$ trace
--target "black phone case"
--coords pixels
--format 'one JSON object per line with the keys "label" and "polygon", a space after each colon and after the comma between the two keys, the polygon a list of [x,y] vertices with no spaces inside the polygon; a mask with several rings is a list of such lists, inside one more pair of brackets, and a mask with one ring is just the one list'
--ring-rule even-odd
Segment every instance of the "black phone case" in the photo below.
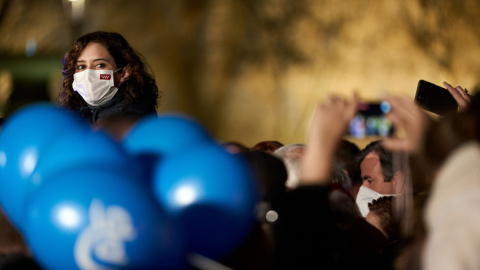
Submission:
{"label": "black phone case", "polygon": [[456,114],[458,109],[458,105],[456,101],[447,89],[444,88],[423,80],[419,80],[414,101],[418,106],[427,111],[435,113],[439,115],[444,116]]}

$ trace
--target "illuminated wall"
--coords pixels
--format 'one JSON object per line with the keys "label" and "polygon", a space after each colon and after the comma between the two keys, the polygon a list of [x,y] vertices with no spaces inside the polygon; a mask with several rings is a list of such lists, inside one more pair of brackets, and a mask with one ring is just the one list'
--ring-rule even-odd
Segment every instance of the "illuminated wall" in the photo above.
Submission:
{"label": "illuminated wall", "polygon": [[[457,1],[451,0],[364,1],[250,0],[130,1],[126,0],[106,1],[85,0],[84,12],[76,10],[72,19],[70,2],[58,0],[40,1],[24,1],[2,0],[0,4],[0,57],[9,58],[25,55],[26,45],[35,41],[35,55],[49,55],[59,58],[78,35],[97,30],[115,31],[123,34],[148,60],[154,71],[164,95],[158,112],[177,111],[192,115],[201,121],[222,141],[240,141],[250,146],[262,140],[277,140],[286,143],[303,142],[308,121],[316,103],[330,93],[348,96],[356,90],[365,100],[378,100],[385,94],[403,94],[413,98],[418,80],[423,79],[438,84],[445,80],[455,85],[462,85],[472,92],[477,85],[480,72],[480,18],[478,14],[480,3],[474,0]],[[50,65],[51,69],[47,88],[54,92],[61,85],[60,68]],[[27,78],[29,68],[27,63],[24,69]],[[9,70],[0,60],[0,68]]]}

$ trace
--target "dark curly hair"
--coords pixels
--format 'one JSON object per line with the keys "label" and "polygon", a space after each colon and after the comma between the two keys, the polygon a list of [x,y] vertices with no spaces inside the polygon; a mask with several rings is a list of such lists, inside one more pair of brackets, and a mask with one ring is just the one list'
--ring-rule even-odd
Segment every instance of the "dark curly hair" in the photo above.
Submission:
{"label": "dark curly hair", "polygon": [[399,231],[399,227],[393,200],[395,199],[391,196],[384,196],[372,201],[371,203],[368,203],[369,210],[376,214],[380,219],[380,225],[387,235],[389,239],[398,238]]}
{"label": "dark curly hair", "polygon": [[123,91],[127,104],[140,103],[152,105],[156,108],[160,94],[153,75],[150,71],[150,68],[142,55],[133,49],[122,35],[112,32],[97,31],[85,35],[78,38],[73,47],[66,52],[63,58],[63,87],[60,91],[58,98],[58,103],[62,106],[77,112],[81,108],[88,105],[79,94],[73,90],[72,84],[78,58],[87,45],[92,42],[103,44],[114,59],[117,67],[121,68],[129,66],[130,71],[130,75],[126,81],[121,84],[119,91]]}

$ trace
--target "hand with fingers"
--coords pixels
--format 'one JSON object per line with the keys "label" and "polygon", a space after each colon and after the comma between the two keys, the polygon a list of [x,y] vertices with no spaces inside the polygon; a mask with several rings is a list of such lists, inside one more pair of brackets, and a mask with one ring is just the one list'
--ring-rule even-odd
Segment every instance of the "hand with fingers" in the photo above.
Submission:
{"label": "hand with fingers", "polygon": [[454,87],[445,81],[444,80],[443,84],[447,89],[456,101],[459,107],[459,112],[467,111],[466,110],[470,108],[471,101],[471,97],[468,93],[467,89],[465,89],[460,86]]}
{"label": "hand with fingers", "polygon": [[387,113],[385,117],[390,121],[397,130],[397,136],[386,137],[382,140],[384,147],[392,151],[401,151],[413,154],[417,154],[423,146],[426,131],[432,121],[425,112],[407,97],[401,96],[390,96],[385,100],[391,104],[391,109],[389,113]]}
{"label": "hand with fingers", "polygon": [[329,184],[325,181],[328,181],[332,164],[337,146],[345,133],[350,122],[357,112],[357,97],[350,99],[345,99],[333,96],[329,96],[325,101],[317,105],[310,123],[307,135],[307,147],[303,156],[301,166],[301,176],[300,184]]}

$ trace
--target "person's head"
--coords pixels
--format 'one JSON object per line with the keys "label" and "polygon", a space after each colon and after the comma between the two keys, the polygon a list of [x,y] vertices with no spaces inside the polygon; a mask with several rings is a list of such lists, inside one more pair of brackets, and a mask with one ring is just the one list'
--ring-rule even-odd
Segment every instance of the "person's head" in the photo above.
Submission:
{"label": "person's head", "polygon": [[396,238],[399,232],[398,222],[397,221],[393,204],[393,196],[384,196],[372,201],[368,206],[370,211],[365,220],[375,227],[385,235],[388,239]]}
{"label": "person's head", "polygon": [[339,185],[347,191],[351,188],[352,184],[351,180],[348,174],[342,167],[339,162],[338,163],[335,159],[332,164],[331,183],[333,184],[337,184]]}
{"label": "person's head", "polygon": [[227,141],[229,142],[224,142],[220,144],[224,149],[230,153],[234,154],[247,152],[251,149],[242,143],[237,141]]}
{"label": "person's head", "polygon": [[234,269],[265,269],[270,268],[272,260],[274,256],[275,240],[279,235],[277,218],[281,215],[285,202],[286,197],[285,182],[287,178],[287,171],[282,161],[278,158],[272,155],[262,151],[248,151],[237,154],[245,157],[256,180],[259,186],[260,194],[260,202],[256,207],[257,220],[250,231],[249,235],[244,240],[230,255],[220,261],[223,264]]}
{"label": "person's head", "polygon": [[292,189],[296,188],[298,184],[299,180],[300,168],[300,161],[305,149],[305,144],[297,143],[288,144],[281,147],[274,151],[274,155],[282,159],[287,169],[288,174],[288,178],[286,182],[287,188]]}
{"label": "person's head", "polygon": [[339,165],[347,174],[350,180],[350,186],[348,190],[354,199],[355,199],[359,189],[363,182],[359,172],[359,168],[357,168],[356,159],[360,152],[360,148],[354,143],[345,139],[342,139],[336,154],[335,158]]}
{"label": "person's head", "polygon": [[[262,203],[269,208],[263,213],[266,214],[268,210],[272,210],[276,212],[280,212],[285,200],[286,193],[285,184],[287,180],[287,170],[281,159],[275,156],[262,151],[249,151],[242,154],[248,161],[256,180],[258,181],[260,188],[260,195]],[[263,215],[262,219],[267,219],[268,222],[273,222]]]}
{"label": "person's head", "polygon": [[[77,111],[81,108],[88,105],[84,97],[74,90],[73,86],[74,80],[74,74],[78,74],[87,70],[105,70],[113,72],[113,83],[116,88],[124,94],[127,104],[136,103],[142,103],[157,106],[159,95],[158,87],[152,73],[148,72],[149,67],[142,55],[134,50],[121,34],[110,32],[97,31],[82,36],[77,39],[73,47],[66,52],[63,58],[63,73],[64,77],[63,86],[59,94],[58,101],[60,105],[72,110]],[[91,103],[96,101],[89,100],[89,105]]]}
{"label": "person's head", "polygon": [[337,151],[336,155],[336,159],[342,168],[347,172],[350,177],[353,177],[356,166],[356,159],[360,152],[360,148],[354,143],[348,140],[344,139],[342,139],[339,145],[338,151]]}
{"label": "person's head", "polygon": [[[357,164],[359,165],[361,178],[364,181],[362,185],[381,194],[396,194],[401,192],[403,187],[404,175],[403,171],[405,164],[403,164],[402,155],[401,153],[394,153],[385,149],[379,140],[370,143],[360,153]],[[396,158],[394,163],[394,154]]]}
{"label": "person's head", "polygon": [[273,154],[274,151],[283,146],[283,144],[277,141],[271,140],[267,140],[269,141],[263,141],[259,142],[253,146],[250,150],[251,151],[262,151],[266,152],[270,154]]}

